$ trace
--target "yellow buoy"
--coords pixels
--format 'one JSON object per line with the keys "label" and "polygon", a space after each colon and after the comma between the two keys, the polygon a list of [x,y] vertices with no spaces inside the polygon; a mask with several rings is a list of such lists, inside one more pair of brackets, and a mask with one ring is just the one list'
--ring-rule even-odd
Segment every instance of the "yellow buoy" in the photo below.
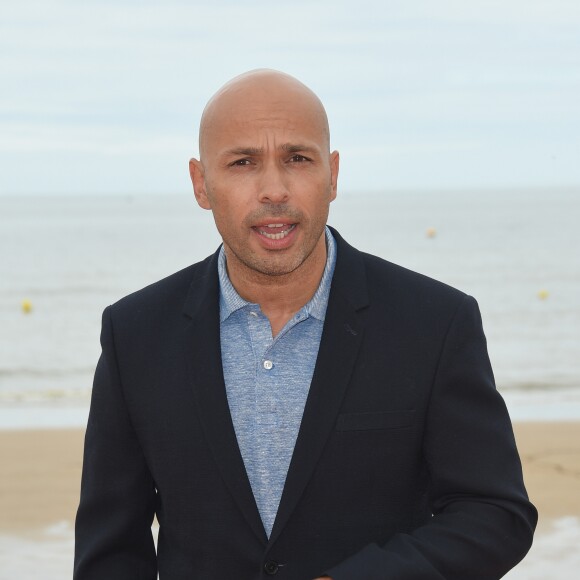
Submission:
{"label": "yellow buoy", "polygon": [[543,289],[538,292],[538,297],[540,300],[544,300],[548,298],[549,296],[549,292],[545,289]]}
{"label": "yellow buoy", "polygon": [[437,232],[436,228],[432,227],[428,227],[426,231],[426,235],[428,238],[432,238],[436,237],[437,233]]}
{"label": "yellow buoy", "polygon": [[28,299],[24,299],[21,304],[21,308],[23,313],[28,314],[32,311],[32,304],[30,300]]}

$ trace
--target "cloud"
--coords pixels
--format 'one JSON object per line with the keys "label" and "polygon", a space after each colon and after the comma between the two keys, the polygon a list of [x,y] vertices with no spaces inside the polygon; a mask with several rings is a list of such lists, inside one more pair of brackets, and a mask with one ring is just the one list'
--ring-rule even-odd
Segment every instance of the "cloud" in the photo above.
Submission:
{"label": "cloud", "polygon": [[[344,150],[377,151],[377,158],[390,156],[398,146],[402,158],[412,155],[416,165],[428,164],[434,154],[445,168],[453,167],[452,151],[466,151],[466,144],[484,144],[479,153],[491,164],[497,161],[490,152],[500,144],[517,157],[536,159],[539,148],[560,150],[563,144],[574,151],[580,149],[580,105],[577,98],[580,87],[580,4],[575,0],[451,1],[413,0],[385,2],[362,0],[355,5],[327,0],[298,0],[290,5],[253,0],[245,2],[128,1],[24,0],[5,4],[0,25],[0,63],[3,85],[0,95],[0,153],[7,168],[0,176],[0,191],[40,190],[46,183],[19,175],[28,154],[50,153],[52,165],[71,166],[71,159],[90,168],[89,157],[110,174],[112,183],[131,183],[131,173],[113,158],[150,159],[189,155],[195,141],[196,123],[206,100],[223,82],[242,71],[263,66],[282,69],[301,78],[318,92],[330,113],[334,144]],[[352,158],[366,169],[356,172],[365,187],[380,187],[383,176],[371,171],[361,152]],[[480,177],[455,166],[452,172],[437,172],[438,187],[457,181],[460,172],[465,180]],[[560,164],[561,176],[567,183],[580,183],[578,163]],[[75,189],[68,171],[53,172],[53,188]],[[513,171],[498,166],[495,170],[498,181],[514,181]],[[518,162],[521,182],[529,182],[531,172]],[[149,169],[173,171],[173,163],[165,162]],[[165,174],[149,182],[173,182],[174,176]],[[407,171],[400,178],[419,183],[418,177]],[[431,149],[438,140],[446,145],[435,153]],[[540,173],[550,175],[552,165],[546,165]],[[135,174],[135,184],[144,182]]]}

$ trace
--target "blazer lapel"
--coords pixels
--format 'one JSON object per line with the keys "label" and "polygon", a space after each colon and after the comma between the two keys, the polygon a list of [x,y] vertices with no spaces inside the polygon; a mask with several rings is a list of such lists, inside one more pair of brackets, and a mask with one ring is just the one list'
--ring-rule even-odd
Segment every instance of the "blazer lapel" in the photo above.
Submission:
{"label": "blazer lapel", "polygon": [[267,539],[255,501],[240,452],[231,417],[225,388],[221,358],[219,314],[219,283],[217,271],[217,253],[200,265],[201,273],[192,283],[184,309],[184,314],[188,319],[184,331],[184,351],[201,422],[207,439],[223,479],[249,525],[259,539],[265,543]]}
{"label": "blazer lapel", "polygon": [[287,476],[281,501],[269,542],[274,542],[282,530],[299,500],[314,470],[333,427],[355,363],[365,328],[356,312],[368,305],[365,268],[359,252],[344,242],[336,231],[331,230],[337,242],[337,258],[317,361],[296,444]]}

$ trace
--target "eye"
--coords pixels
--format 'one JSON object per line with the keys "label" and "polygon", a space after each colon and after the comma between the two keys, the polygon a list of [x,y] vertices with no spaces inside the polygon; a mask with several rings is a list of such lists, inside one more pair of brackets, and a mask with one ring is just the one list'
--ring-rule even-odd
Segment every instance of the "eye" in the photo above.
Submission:
{"label": "eye", "polygon": [[294,154],[290,159],[291,162],[296,163],[301,163],[310,161],[310,159],[300,154]]}
{"label": "eye", "polygon": [[251,164],[250,159],[246,158],[241,158],[243,159],[238,159],[230,163],[230,166],[246,166]]}

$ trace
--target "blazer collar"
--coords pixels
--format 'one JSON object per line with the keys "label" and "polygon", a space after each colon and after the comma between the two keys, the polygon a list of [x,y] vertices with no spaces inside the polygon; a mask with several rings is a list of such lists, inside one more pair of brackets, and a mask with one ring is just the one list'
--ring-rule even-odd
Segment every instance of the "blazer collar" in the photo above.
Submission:
{"label": "blazer collar", "polygon": [[341,294],[346,301],[350,304],[355,311],[365,308],[369,303],[366,274],[366,270],[363,259],[363,254],[345,241],[336,229],[328,226],[337,243],[337,260],[332,285],[335,293]]}

